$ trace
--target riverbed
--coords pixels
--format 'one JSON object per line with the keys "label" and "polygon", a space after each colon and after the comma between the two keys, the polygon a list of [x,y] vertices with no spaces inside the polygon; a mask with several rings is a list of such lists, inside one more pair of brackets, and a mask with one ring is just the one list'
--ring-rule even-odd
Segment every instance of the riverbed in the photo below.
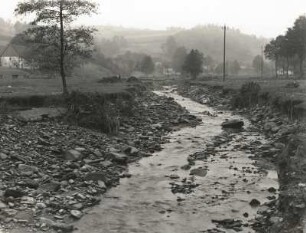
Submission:
{"label": "riverbed", "polygon": [[[242,119],[245,123],[245,129],[250,127],[249,121],[240,116],[236,116],[227,110],[221,112],[178,95],[171,87],[154,93],[172,98],[192,114],[202,120],[201,124],[195,127],[188,127],[182,128],[166,136],[169,142],[162,145],[162,151],[154,153],[152,157],[144,158],[138,162],[130,165],[128,171],[132,178],[121,179],[120,185],[112,189],[103,196],[100,205],[90,210],[76,225],[76,233],[86,232],[95,233],[109,233],[113,232],[120,233],[171,233],[222,232],[255,232],[251,227],[261,206],[252,207],[250,203],[254,198],[263,204],[272,196],[268,189],[278,189],[277,172],[272,169],[265,170],[256,165],[256,161],[252,159],[253,151],[249,149],[249,145],[253,145],[257,142],[264,144],[266,140],[264,136],[255,131],[249,130],[244,130],[232,133],[230,142],[225,143],[215,148],[215,153],[202,160],[196,161],[191,170],[196,168],[205,169],[206,173],[202,176],[190,175],[190,170],[181,169],[187,162],[188,156],[197,152],[202,152],[214,145],[215,137],[223,133],[221,123],[228,119]],[[187,193],[174,193],[171,187],[175,185],[179,186],[185,184],[193,185],[192,191]],[[238,227],[231,229],[226,224],[222,226],[222,221],[226,219],[239,222]]]}

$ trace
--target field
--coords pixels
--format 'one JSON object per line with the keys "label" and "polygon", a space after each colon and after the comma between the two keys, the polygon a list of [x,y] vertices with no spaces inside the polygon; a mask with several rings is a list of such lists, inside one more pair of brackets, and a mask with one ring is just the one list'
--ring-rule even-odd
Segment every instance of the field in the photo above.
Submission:
{"label": "field", "polygon": [[[62,84],[60,78],[50,79],[4,79],[0,80],[0,97],[20,96],[41,95],[56,95],[62,93]],[[73,78],[68,78],[67,82],[69,90],[78,90],[84,92],[96,92],[108,94],[125,92],[129,88],[128,84],[124,82],[120,83],[111,83],[113,84],[105,83],[98,83],[98,79]]]}

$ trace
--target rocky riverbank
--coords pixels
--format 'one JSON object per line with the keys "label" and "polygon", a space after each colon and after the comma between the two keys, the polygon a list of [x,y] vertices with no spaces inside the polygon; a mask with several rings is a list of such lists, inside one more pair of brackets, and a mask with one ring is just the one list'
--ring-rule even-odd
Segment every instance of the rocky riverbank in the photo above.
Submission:
{"label": "rocky riverbank", "polygon": [[[289,120],[288,117],[280,113],[267,103],[242,109],[235,109],[238,113],[247,116],[255,127],[258,132],[263,132],[267,137],[270,143],[259,146],[256,150],[256,155],[253,159],[264,161],[270,161],[277,165],[280,185],[279,196],[278,200],[274,204],[278,205],[274,212],[269,211],[258,221],[260,227],[256,229],[260,232],[303,232],[303,220],[305,213],[306,200],[305,195],[306,180],[305,171],[305,154],[306,150],[305,141],[305,128],[303,120],[297,121]],[[181,94],[189,97],[196,101],[203,103],[222,109],[233,109],[232,102],[234,91],[225,91],[221,88],[205,86],[194,86],[186,85],[179,88]]]}
{"label": "rocky riverbank", "polygon": [[198,120],[177,104],[171,98],[161,97],[149,92],[143,91],[132,100],[128,117],[121,114],[117,135],[108,135],[92,130],[69,124],[62,118],[51,119],[42,117],[34,121],[21,119],[14,114],[0,115],[0,130],[1,134],[0,141],[0,217],[1,223],[0,232],[54,232],[68,232],[73,230],[73,222],[81,218],[84,214],[84,210],[99,203],[101,194],[105,193],[108,189],[119,184],[121,177],[131,177],[126,171],[128,163],[150,155],[154,152],[160,150],[166,140],[163,136],[179,127],[198,125]]}

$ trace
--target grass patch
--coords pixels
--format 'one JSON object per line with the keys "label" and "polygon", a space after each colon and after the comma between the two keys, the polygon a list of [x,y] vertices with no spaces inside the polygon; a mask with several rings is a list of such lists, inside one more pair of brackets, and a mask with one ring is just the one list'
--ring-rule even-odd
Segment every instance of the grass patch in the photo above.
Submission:
{"label": "grass patch", "polygon": [[[240,78],[228,77],[224,83],[221,78],[217,78],[205,80],[196,80],[190,83],[194,85],[205,85],[214,88],[218,87],[223,89],[225,93],[230,93],[229,89],[234,97],[231,104],[235,107],[248,107],[256,104],[269,105],[274,108],[287,115],[291,119],[305,119],[306,113],[306,80],[296,80],[267,78],[263,79],[259,78],[246,78],[238,77]],[[248,93],[251,88],[247,86],[251,83],[257,83],[260,87],[260,91],[256,95],[257,91]],[[245,91],[241,90],[244,85]]]}

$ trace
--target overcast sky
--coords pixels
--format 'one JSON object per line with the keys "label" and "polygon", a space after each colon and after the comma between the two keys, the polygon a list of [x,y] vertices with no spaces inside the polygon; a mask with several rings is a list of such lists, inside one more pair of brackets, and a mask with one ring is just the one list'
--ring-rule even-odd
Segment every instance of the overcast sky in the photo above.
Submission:
{"label": "overcast sky", "polygon": [[[228,26],[237,28],[244,32],[266,37],[274,37],[281,33],[285,32],[287,28],[291,26],[297,17],[306,13],[306,0],[96,0],[100,5],[100,13],[96,16],[89,18],[82,18],[81,23],[90,24],[112,25],[141,28],[164,29],[173,26],[190,28],[197,25],[214,24],[222,25],[227,24]],[[18,0],[0,0],[0,17],[15,20],[13,12]]]}

